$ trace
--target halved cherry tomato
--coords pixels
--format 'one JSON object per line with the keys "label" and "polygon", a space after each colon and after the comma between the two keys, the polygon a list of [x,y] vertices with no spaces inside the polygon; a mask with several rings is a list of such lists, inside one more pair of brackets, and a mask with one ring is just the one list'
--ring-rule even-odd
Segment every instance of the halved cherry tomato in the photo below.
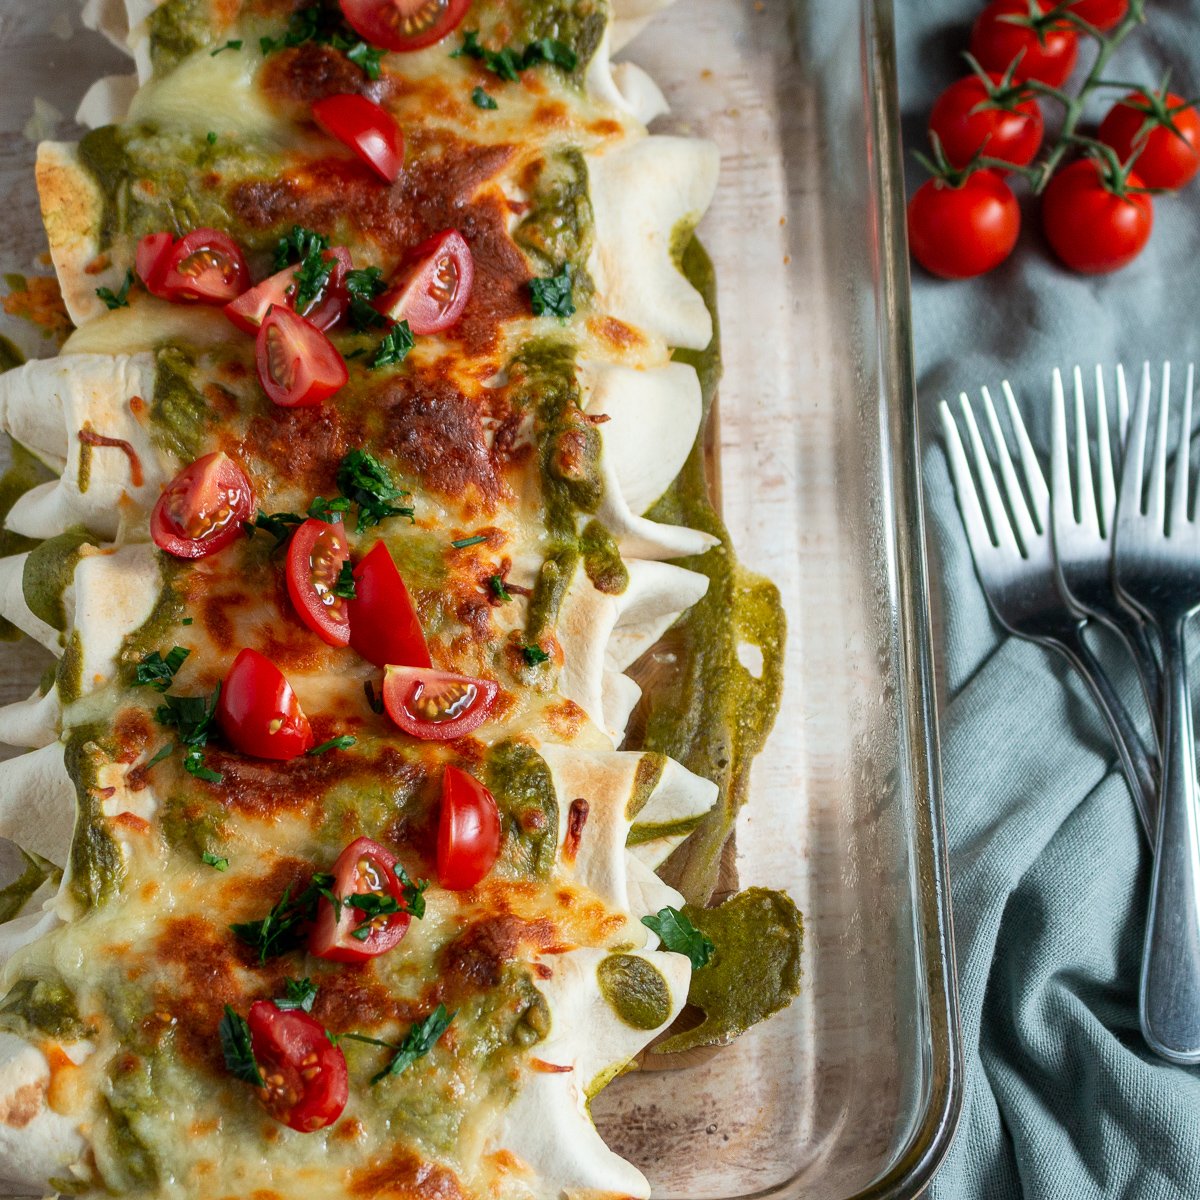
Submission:
{"label": "halved cherry tomato", "polygon": [[358,94],[350,93],[330,96],[315,102],[312,107],[313,117],[319,127],[351,149],[388,183],[393,183],[399,175],[404,155],[404,136],[394,117],[379,105]]}
{"label": "halved cherry tomato", "polygon": [[349,644],[363,657],[377,666],[397,665],[430,668],[432,664],[420,622],[404,582],[385,543],[380,540],[362,559],[353,571],[356,587],[356,599],[348,602],[350,629]]}
{"label": "halved cherry tomato", "polygon": [[461,23],[472,0],[340,0],[341,8],[348,23],[366,40],[388,50],[403,52],[414,51],[433,44],[442,39]]}
{"label": "halved cherry tomato", "polygon": [[324,1027],[311,1016],[300,1010],[281,1010],[271,1001],[257,1001],[251,1006],[247,1020],[253,1053],[266,1087],[259,1090],[259,1096],[268,1112],[277,1120],[298,1132],[308,1133],[330,1126],[342,1115],[348,1099],[348,1073],[343,1051],[331,1043]]}
{"label": "halved cherry tomato", "polygon": [[[991,100],[988,86],[979,76],[971,75],[953,82],[938,98],[931,112],[929,130],[937,135],[948,160],[953,167],[962,168],[978,153],[1018,166],[1028,165],[1037,153],[1043,138],[1043,117],[1036,99],[1032,94],[1013,95],[1002,103]],[[994,74],[988,76],[993,87],[1002,84],[1002,76]]]}
{"label": "halved cherry tomato", "polygon": [[258,758],[283,761],[291,760],[312,747],[314,740],[310,725],[287,679],[270,659],[253,649],[245,648],[239,652],[224,681],[217,707],[217,720],[227,739],[239,752]]}
{"label": "halved cherry tomato", "polygon": [[500,813],[493,795],[471,775],[453,766],[447,766],[444,771],[437,851],[438,878],[441,886],[449,890],[464,890],[473,887],[486,877],[498,858],[502,837]]}
{"label": "halved cherry tomato", "polygon": [[[1054,175],[1042,198],[1042,218],[1045,235],[1055,253],[1065,265],[1080,273],[1097,274],[1112,272],[1125,266],[1140,254],[1151,234],[1153,222],[1153,204],[1149,195],[1131,190],[1121,197],[1106,187],[1103,168],[1093,158],[1084,158],[1071,163]],[[1130,173],[1125,183],[1130,189],[1141,186],[1138,176]]]}
{"label": "halved cherry tomato", "polygon": [[149,292],[164,298],[161,286],[170,253],[175,244],[175,237],[166,231],[147,235],[141,238],[138,244],[135,257],[135,266],[136,272]]}
{"label": "halved cherry tomato", "polygon": [[174,244],[157,283],[157,294],[176,303],[226,304],[241,295],[250,284],[250,273],[240,249],[229,235],[215,229],[201,228],[190,233]]}
{"label": "halved cherry tomato", "polygon": [[349,379],[345,362],[325,334],[288,308],[275,306],[269,309],[256,336],[256,367],[260,383],[274,404],[287,407],[312,406],[318,404],[341,389]]}
{"label": "halved cherry tomato", "polygon": [[[970,51],[986,71],[1003,74],[1015,60],[1014,80],[1018,82],[1033,79],[1058,88],[1064,83],[1074,68],[1078,47],[1078,34],[1067,21],[1058,17],[1035,29],[1029,24],[1030,0],[992,0],[976,18],[970,38]],[[1043,14],[1050,12],[1053,6],[1052,0],[1036,0],[1038,9]]]}
{"label": "halved cherry tomato", "polygon": [[[1200,171],[1200,115],[1179,96],[1170,92],[1162,99],[1135,92],[1128,95],[1111,109],[1100,125],[1099,139],[1114,149],[1122,162],[1127,162],[1139,150],[1135,165],[1137,175],[1147,187],[1173,189],[1182,187]],[[1174,126],[1151,122],[1149,129],[1142,133],[1155,110],[1161,107]]]}
{"label": "halved cherry tomato", "polygon": [[[252,334],[256,333],[272,306],[286,307],[295,312],[294,281],[300,265],[294,265],[267,278],[225,306],[225,314],[238,327]],[[324,252],[324,261],[332,264],[328,279],[318,294],[298,314],[318,329],[324,331],[337,323],[348,309],[349,299],[345,286],[345,278],[352,265],[351,256],[346,248],[338,247]]]}
{"label": "halved cherry tomato", "polygon": [[242,522],[250,519],[255,510],[255,497],[250,483],[240,466],[220,451],[202,457],[180,472],[165,488],[152,511],[150,525],[153,540],[160,549],[178,558],[191,559],[205,557],[222,549],[240,536]]}
{"label": "halved cherry tomato", "polygon": [[1115,27],[1127,14],[1130,0],[1072,0],[1067,6],[1069,11],[1086,21],[1099,30],[1105,32]]}
{"label": "halved cherry tomato", "polygon": [[449,741],[470,733],[486,720],[498,692],[496,682],[433,669],[389,665],[386,670],[383,688],[383,701],[389,716],[406,733],[423,740]]}
{"label": "halved cherry tomato", "polygon": [[470,297],[474,278],[474,262],[469,246],[457,230],[447,230],[427,241],[414,252],[414,264],[405,271],[398,284],[377,301],[376,307],[394,322],[407,320],[414,335],[425,335],[443,331],[454,325],[460,318]]}
{"label": "halved cherry tomato", "polygon": [[309,939],[309,949],[314,955],[328,960],[351,963],[364,961],[392,949],[405,935],[411,922],[403,889],[395,872],[396,856],[371,839],[361,837],[349,845],[338,858],[333,869],[333,892],[339,899],[349,901],[356,895],[373,895],[390,907],[393,901],[401,911],[371,914],[349,903],[343,904],[338,914],[329,900],[323,897],[319,900],[315,923]]}
{"label": "halved cherry tomato", "polygon": [[291,536],[288,552],[286,577],[289,595],[295,609],[307,626],[331,646],[346,646],[349,642],[350,634],[347,601],[334,592],[343,563],[349,559],[349,552],[340,521],[331,524],[318,519],[308,519]]}

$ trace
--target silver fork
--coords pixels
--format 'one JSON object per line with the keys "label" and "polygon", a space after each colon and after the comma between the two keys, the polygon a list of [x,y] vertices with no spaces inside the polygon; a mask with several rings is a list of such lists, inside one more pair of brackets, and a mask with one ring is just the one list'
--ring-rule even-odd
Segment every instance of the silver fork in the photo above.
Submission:
{"label": "silver fork", "polygon": [[[1058,591],[1049,528],[1050,493],[1010,388],[1005,382],[1003,391],[1034,513],[1029,510],[989,392],[981,390],[1004,487],[1004,498],[998,487],[967,395],[960,395],[962,411],[991,526],[989,531],[954,417],[944,400],[939,407],[959,506],[979,578],[995,616],[1008,631],[1061,653],[1083,679],[1106,721],[1145,828],[1152,831],[1149,814],[1156,788],[1154,772],[1131,718],[1083,638],[1086,619],[1071,610]],[[1005,496],[1017,529],[1013,529],[1005,505]]]}
{"label": "silver fork", "polygon": [[[1095,367],[1095,411],[1098,487],[1094,483],[1083,377],[1078,365],[1073,369],[1074,398],[1075,470],[1072,482],[1066,418],[1066,404],[1061,373],[1056,367],[1053,373],[1053,429],[1051,475],[1054,560],[1063,597],[1083,614],[1104,624],[1122,640],[1134,662],[1156,731],[1160,720],[1160,674],[1157,658],[1146,625],[1134,611],[1119,601],[1112,584],[1112,548],[1116,502],[1116,476],[1102,368]],[[1124,443],[1128,419],[1128,395],[1123,367],[1116,367],[1118,454]],[[1156,815],[1156,794],[1150,815]],[[1148,833],[1153,840],[1153,820]]]}
{"label": "silver fork", "polygon": [[1144,462],[1151,395],[1149,364],[1144,368],[1121,483],[1115,539],[1115,581],[1120,590],[1157,628],[1162,646],[1164,689],[1162,777],[1151,895],[1140,983],[1140,1022],[1146,1042],[1163,1057],[1182,1064],[1200,1063],[1200,840],[1194,734],[1185,658],[1185,624],[1200,605],[1200,529],[1195,502],[1188,511],[1193,368],[1188,368],[1169,507],[1167,501],[1167,476],[1170,364],[1164,364],[1157,428],[1145,505],[1143,501]]}

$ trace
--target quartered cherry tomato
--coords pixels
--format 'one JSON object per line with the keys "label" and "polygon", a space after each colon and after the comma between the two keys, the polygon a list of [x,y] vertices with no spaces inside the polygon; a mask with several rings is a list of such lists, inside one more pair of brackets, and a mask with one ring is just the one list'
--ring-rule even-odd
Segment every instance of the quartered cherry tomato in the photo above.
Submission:
{"label": "quartered cherry tomato", "polygon": [[436,43],[458,26],[466,14],[472,0],[340,0],[341,9],[350,26],[370,43],[388,50],[403,52],[414,51]]}
{"label": "quartered cherry tomato", "polygon": [[[295,312],[294,280],[300,265],[294,265],[269,277],[251,288],[225,307],[225,313],[235,325],[252,334],[256,333],[272,306],[288,308]],[[322,259],[332,267],[322,290],[297,313],[318,329],[324,331],[336,324],[347,311],[349,299],[345,286],[345,278],[352,265],[351,255],[346,249],[339,247],[325,252]]]}
{"label": "quartered cherry tomato", "polygon": [[447,741],[464,736],[476,729],[487,717],[498,693],[497,684],[491,681],[428,668],[418,668],[388,665],[382,690],[384,704],[389,716],[406,733],[423,740]]}
{"label": "quartered cherry tomato", "polygon": [[[1200,115],[1178,95],[1169,93],[1162,99],[1135,92],[1129,94],[1109,111],[1100,126],[1098,138],[1113,149],[1124,164],[1139,150],[1134,169],[1145,186],[1173,190],[1185,186],[1200,170]],[[1174,127],[1158,122],[1142,133],[1155,110],[1160,107],[1165,111]]]}
{"label": "quartered cherry tomato", "polygon": [[471,775],[453,766],[447,766],[444,770],[437,850],[438,883],[448,890],[464,890],[475,886],[490,872],[498,857],[502,838],[500,813],[493,795]]}
{"label": "quartered cherry tomato", "polygon": [[[159,262],[160,271],[151,266],[151,275],[157,274],[152,291],[163,298],[178,303],[226,304],[241,295],[250,284],[250,273],[240,249],[229,235],[215,229],[199,228],[175,242],[169,253]],[[149,259],[150,247],[145,254]]]}
{"label": "quartered cherry tomato", "polygon": [[1099,30],[1105,32],[1115,27],[1127,14],[1129,6],[1128,0],[1075,0],[1067,5],[1070,11]]}
{"label": "quartered cherry tomato", "polygon": [[224,453],[218,451],[198,459],[176,476],[162,492],[151,514],[150,527],[153,540],[160,549],[178,558],[191,559],[205,557],[222,549],[240,536],[242,523],[252,517],[255,507],[255,497],[250,483],[242,469]]}
{"label": "quartered cherry tomato", "polygon": [[[362,837],[350,844],[338,858],[333,868],[334,882],[332,890],[339,899],[347,901],[337,914],[328,898],[320,899],[309,943],[310,953],[328,960],[351,963],[361,962],[390,950],[402,940],[411,922],[403,889],[395,872],[396,856],[370,838]],[[372,896],[371,910],[354,906],[353,896]]]}
{"label": "quartered cherry tomato", "polygon": [[344,1111],[348,1098],[348,1073],[343,1051],[331,1043],[324,1027],[311,1016],[300,1010],[281,1010],[271,1001],[258,1001],[252,1005],[247,1019],[254,1057],[266,1086],[258,1091],[265,1108],[276,1119],[294,1130],[304,1133],[314,1132],[335,1123]]}
{"label": "quartered cherry tomato", "polygon": [[940,179],[931,179],[921,186],[910,201],[908,212],[908,232],[912,255],[931,273],[949,279],[969,278],[992,270],[1008,257],[1015,246],[1020,231],[1020,210],[1014,195],[1006,183],[993,171],[979,170],[974,172],[957,188]]}
{"label": "quartered cherry tomato", "polygon": [[350,628],[349,645],[363,657],[377,666],[400,665],[429,668],[432,664],[419,620],[404,582],[385,543],[380,540],[362,559],[353,570],[357,598],[348,602]]}
{"label": "quartered cherry tomato", "polygon": [[344,646],[349,643],[350,634],[347,601],[334,593],[342,566],[349,559],[349,551],[340,521],[332,524],[318,519],[308,519],[296,529],[289,543],[286,575],[288,591],[294,608],[308,627],[330,645]]}
{"label": "quartered cherry tomato", "polygon": [[[943,91],[935,103],[930,116],[929,127],[939,140],[952,167],[963,168],[978,151],[989,157],[1020,166],[1030,163],[1040,147],[1043,136],[1043,116],[1035,98],[1027,93],[1004,104],[990,101],[988,88],[979,76],[971,75],[958,80]],[[989,77],[993,85],[1001,85],[1002,76],[994,74]]]}
{"label": "quartered cherry tomato", "polygon": [[138,244],[135,257],[135,271],[149,292],[164,298],[161,288],[162,278],[165,272],[168,259],[175,243],[175,237],[166,231],[147,235],[141,238]]}
{"label": "quartered cherry tomato", "polygon": [[413,333],[421,336],[447,330],[460,319],[470,297],[474,278],[474,262],[469,246],[457,230],[447,230],[435,236],[414,251],[412,264],[401,277],[399,282],[376,302],[376,307],[394,322],[407,320]]}
{"label": "quartered cherry tomato", "polygon": [[345,385],[349,377],[345,362],[324,333],[286,307],[270,308],[256,335],[256,364],[259,381],[269,398],[277,405],[288,407],[314,406],[333,395]]}
{"label": "quartered cherry tomato", "polygon": [[[1153,207],[1150,195],[1134,192],[1118,195],[1105,186],[1103,169],[1094,159],[1086,158],[1072,163],[1055,173],[1042,198],[1043,229],[1052,248],[1063,263],[1075,271],[1086,274],[1108,273],[1124,267],[1140,253],[1150,237],[1153,221]],[[1125,183],[1131,188],[1141,184],[1136,175],[1129,175]]]}
{"label": "quartered cherry tomato", "polygon": [[310,725],[287,679],[270,659],[253,649],[244,647],[236,657],[224,681],[217,707],[217,720],[228,741],[240,752],[258,758],[286,761],[301,755],[312,746],[314,741]]}
{"label": "quartered cherry tomato", "polygon": [[[1034,79],[1058,88],[1064,83],[1074,68],[1078,47],[1078,34],[1069,23],[1059,18],[1036,30],[1028,24],[1029,0],[992,0],[979,15],[973,27],[970,40],[970,51],[986,71],[1003,75],[1016,59],[1014,78],[1017,82]],[[1052,8],[1051,0],[1037,0],[1038,9],[1044,14]]]}
{"label": "quartered cherry tomato", "polygon": [[358,94],[350,93],[330,96],[315,102],[312,107],[313,117],[319,127],[351,149],[387,182],[392,184],[398,178],[403,161],[404,151],[403,133],[394,117],[379,105]]}

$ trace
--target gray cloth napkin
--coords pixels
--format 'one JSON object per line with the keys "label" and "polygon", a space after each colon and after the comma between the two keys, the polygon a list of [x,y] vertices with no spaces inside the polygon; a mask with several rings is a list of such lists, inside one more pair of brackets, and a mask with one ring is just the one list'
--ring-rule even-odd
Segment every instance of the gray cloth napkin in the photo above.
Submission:
{"label": "gray cloth napkin", "polygon": [[[1200,1197],[1200,1071],[1169,1066],[1149,1056],[1138,1035],[1136,990],[1149,880],[1149,855],[1101,720],[1059,660],[1030,644],[1006,637],[990,616],[975,577],[939,439],[937,402],[1009,379],[1022,400],[1036,445],[1048,448],[1050,368],[1200,358],[1200,186],[1200,179],[1179,197],[1155,200],[1155,229],[1147,252],[1125,271],[1098,280],[1075,276],[1055,265],[1040,235],[1036,205],[1025,205],[1021,241],[1011,260],[991,275],[963,283],[936,282],[914,265],[913,296],[930,551],[945,620],[941,654],[950,699],[943,716],[944,772],[966,1061],[965,1108],[955,1143],[930,1192],[938,1200]],[[898,52],[907,147],[925,148],[925,118],[937,93],[958,75],[971,23],[982,5],[968,0],[897,0]],[[1200,0],[1150,0],[1150,23],[1133,34],[1112,67],[1118,77],[1153,82],[1171,65],[1173,91],[1200,93]],[[910,193],[925,176],[910,163]]]}

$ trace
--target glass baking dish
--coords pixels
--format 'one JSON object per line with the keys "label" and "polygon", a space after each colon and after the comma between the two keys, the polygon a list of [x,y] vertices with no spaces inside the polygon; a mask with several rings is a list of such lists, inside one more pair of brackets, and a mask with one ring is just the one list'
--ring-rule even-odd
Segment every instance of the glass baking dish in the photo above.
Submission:
{"label": "glass baking dish", "polygon": [[[717,265],[725,365],[720,401],[719,464],[724,512],[743,560],[781,586],[789,622],[784,702],[776,730],[754,769],[752,799],[738,825],[736,859],[740,881],[788,888],[806,917],[805,992],[789,1009],[726,1049],[616,1081],[592,1107],[610,1144],[645,1170],[660,1198],[804,1197],[815,1200],[910,1198],[921,1190],[948,1145],[960,1104],[961,1068],[942,818],[915,426],[892,18],[890,1],[678,0],[623,52],[649,70],[674,106],[661,128],[711,136],[722,148],[722,184],[700,232]],[[79,29],[78,0],[0,0],[0,198],[0,271],[46,274],[32,175],[33,138],[74,134],[69,117],[90,80],[127,64],[98,38]],[[28,694],[46,661],[36,646],[0,645],[0,702]],[[0,329],[32,354],[47,350],[28,324],[3,318]]]}

